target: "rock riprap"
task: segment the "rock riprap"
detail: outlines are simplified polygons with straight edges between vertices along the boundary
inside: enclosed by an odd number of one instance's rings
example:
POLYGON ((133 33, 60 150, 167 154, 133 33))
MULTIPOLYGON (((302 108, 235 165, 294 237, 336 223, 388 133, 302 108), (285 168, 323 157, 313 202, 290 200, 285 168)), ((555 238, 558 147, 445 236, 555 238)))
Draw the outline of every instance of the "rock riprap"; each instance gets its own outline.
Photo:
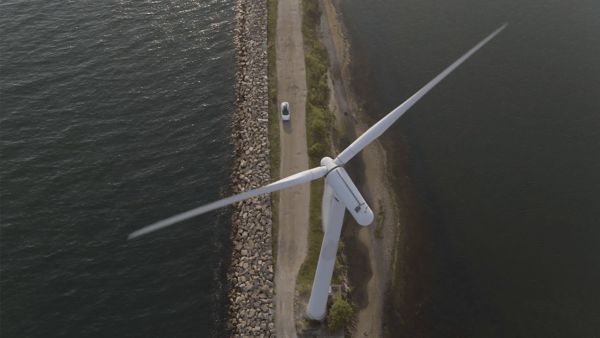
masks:
MULTIPOLYGON (((270 183, 270 148, 268 136, 268 90, 267 67, 267 13, 266 0, 238 0, 236 4, 234 41, 236 48, 236 109, 233 121, 233 140, 236 154, 232 176, 233 192, 238 193, 270 183)), ((273 298, 273 285, 274 275, 272 253, 272 214, 270 197, 266 195, 250 199, 234 205, 232 215, 232 258, 228 276, 230 284, 228 316, 228 328, 233 336, 248 337, 275 336, 273 320, 274 309, 273 298)))

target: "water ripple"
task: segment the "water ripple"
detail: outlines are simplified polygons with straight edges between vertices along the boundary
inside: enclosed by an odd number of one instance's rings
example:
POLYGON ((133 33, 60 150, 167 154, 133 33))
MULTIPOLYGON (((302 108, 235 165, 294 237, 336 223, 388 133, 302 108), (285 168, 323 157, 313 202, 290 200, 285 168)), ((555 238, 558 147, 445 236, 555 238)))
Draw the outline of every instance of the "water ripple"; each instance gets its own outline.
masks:
POLYGON ((126 234, 138 227, 221 196, 228 183, 232 154, 229 129, 233 103, 233 0, 163 2, 159 1, 119 1, 115 2, 67 1, 53 2, 35 1, 6 1, 0 4, 1 60, 2 69, 0 126, 2 195, 0 289, 2 299, 0 337, 91 336, 161 336, 220 335, 223 327, 224 270, 227 264, 229 217, 226 210, 204 216, 168 231, 137 242, 125 242, 126 234))

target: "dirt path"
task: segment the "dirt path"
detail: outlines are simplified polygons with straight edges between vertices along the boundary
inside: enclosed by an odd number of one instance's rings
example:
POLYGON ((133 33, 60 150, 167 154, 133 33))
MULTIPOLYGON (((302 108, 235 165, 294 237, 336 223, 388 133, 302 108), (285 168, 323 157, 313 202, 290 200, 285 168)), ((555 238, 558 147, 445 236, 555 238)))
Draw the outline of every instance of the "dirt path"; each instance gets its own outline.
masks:
MULTIPOLYGON (((358 297, 366 301, 359 305, 358 320, 352 336, 357 337, 381 337, 384 300, 392 258, 398 220, 393 196, 389 188, 388 177, 386 171, 386 153, 380 143, 376 141, 362 151, 360 155, 364 168, 364 182, 360 187, 361 191, 370 204, 375 213, 375 222, 370 226, 359 230, 358 238, 367 249, 368 260, 372 274, 365 287, 359 287, 365 292, 358 297)), ((334 2, 328 1, 322 1, 325 23, 323 27, 324 41, 328 49, 330 58, 330 85, 332 94, 330 106, 336 117, 336 127, 352 139, 366 130, 369 126, 361 121, 356 102, 353 98, 349 84, 350 74, 348 68, 350 57, 343 27, 334 2)))
MULTIPOLYGON (((281 149, 281 178, 309 168, 308 163, 305 116, 306 92, 306 82, 303 40, 301 29, 302 15, 299 0, 280 0, 278 4, 278 12, 276 42, 276 53, 278 93, 278 102, 289 101, 291 111, 291 121, 282 124, 280 129, 281 149)), ((276 304, 275 325, 277 337, 296 337, 294 306, 294 296, 297 273, 306 256, 309 215, 309 184, 299 186, 281 191, 279 203, 279 223, 276 274, 275 275, 275 298, 276 304)))

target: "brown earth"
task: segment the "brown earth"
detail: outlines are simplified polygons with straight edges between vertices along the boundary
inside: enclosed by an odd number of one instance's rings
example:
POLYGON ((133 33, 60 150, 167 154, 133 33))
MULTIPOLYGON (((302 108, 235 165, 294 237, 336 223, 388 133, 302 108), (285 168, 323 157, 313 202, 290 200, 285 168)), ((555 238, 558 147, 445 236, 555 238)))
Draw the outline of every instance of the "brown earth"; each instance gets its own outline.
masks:
MULTIPOLYGON (((384 299, 390 279, 397 233, 399 226, 396 204, 388 177, 386 152, 380 143, 376 141, 363 150, 354 161, 358 161, 349 169, 360 176, 356 180, 363 194, 375 212, 375 220, 372 225, 358 229, 347 229, 345 239, 349 248, 355 252, 348 254, 348 261, 353 287, 352 298, 358 308, 357 321, 352 335, 356 337, 381 337, 383 333, 382 327, 384 299), (353 270, 360 270, 361 274, 352 274, 353 270), (352 278, 352 275, 358 275, 362 278, 352 278), (363 271, 370 271, 369 275, 363 271)), ((339 1, 321 1, 324 22, 322 33, 330 57, 330 80, 331 96, 330 107, 336 118, 336 129, 343 138, 351 140, 368 129, 369 125, 363 121, 364 117, 351 89, 351 77, 349 66, 351 60, 349 45, 338 9, 339 1)), ((349 227, 359 227, 353 222, 347 222, 349 227)))

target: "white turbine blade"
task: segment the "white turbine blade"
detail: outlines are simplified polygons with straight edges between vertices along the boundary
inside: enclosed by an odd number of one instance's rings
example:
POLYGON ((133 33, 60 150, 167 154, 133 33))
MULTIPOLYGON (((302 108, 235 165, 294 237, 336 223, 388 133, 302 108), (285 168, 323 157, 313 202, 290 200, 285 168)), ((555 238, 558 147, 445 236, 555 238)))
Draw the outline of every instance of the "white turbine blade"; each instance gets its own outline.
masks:
POLYGON ((364 148, 382 134, 399 118, 419 100, 450 73, 504 29, 508 24, 504 24, 476 45, 448 67, 427 84, 399 106, 389 113, 355 140, 351 145, 341 152, 335 160, 336 164, 341 165, 345 164, 364 148))
POLYGON ((310 319, 317 320, 322 320, 325 316, 329 290, 336 259, 336 255, 346 207, 338 200, 340 199, 332 191, 323 194, 323 206, 326 211, 322 214, 327 217, 322 219, 324 232, 321 249, 316 269, 306 314, 310 319))
POLYGON ((308 182, 321 178, 327 173, 327 168, 323 166, 303 171, 262 187, 244 192, 230 197, 219 200, 173 216, 140 229, 130 234, 127 239, 132 239, 149 233, 188 219, 205 213, 240 201, 264 194, 270 193, 290 187, 308 182))

